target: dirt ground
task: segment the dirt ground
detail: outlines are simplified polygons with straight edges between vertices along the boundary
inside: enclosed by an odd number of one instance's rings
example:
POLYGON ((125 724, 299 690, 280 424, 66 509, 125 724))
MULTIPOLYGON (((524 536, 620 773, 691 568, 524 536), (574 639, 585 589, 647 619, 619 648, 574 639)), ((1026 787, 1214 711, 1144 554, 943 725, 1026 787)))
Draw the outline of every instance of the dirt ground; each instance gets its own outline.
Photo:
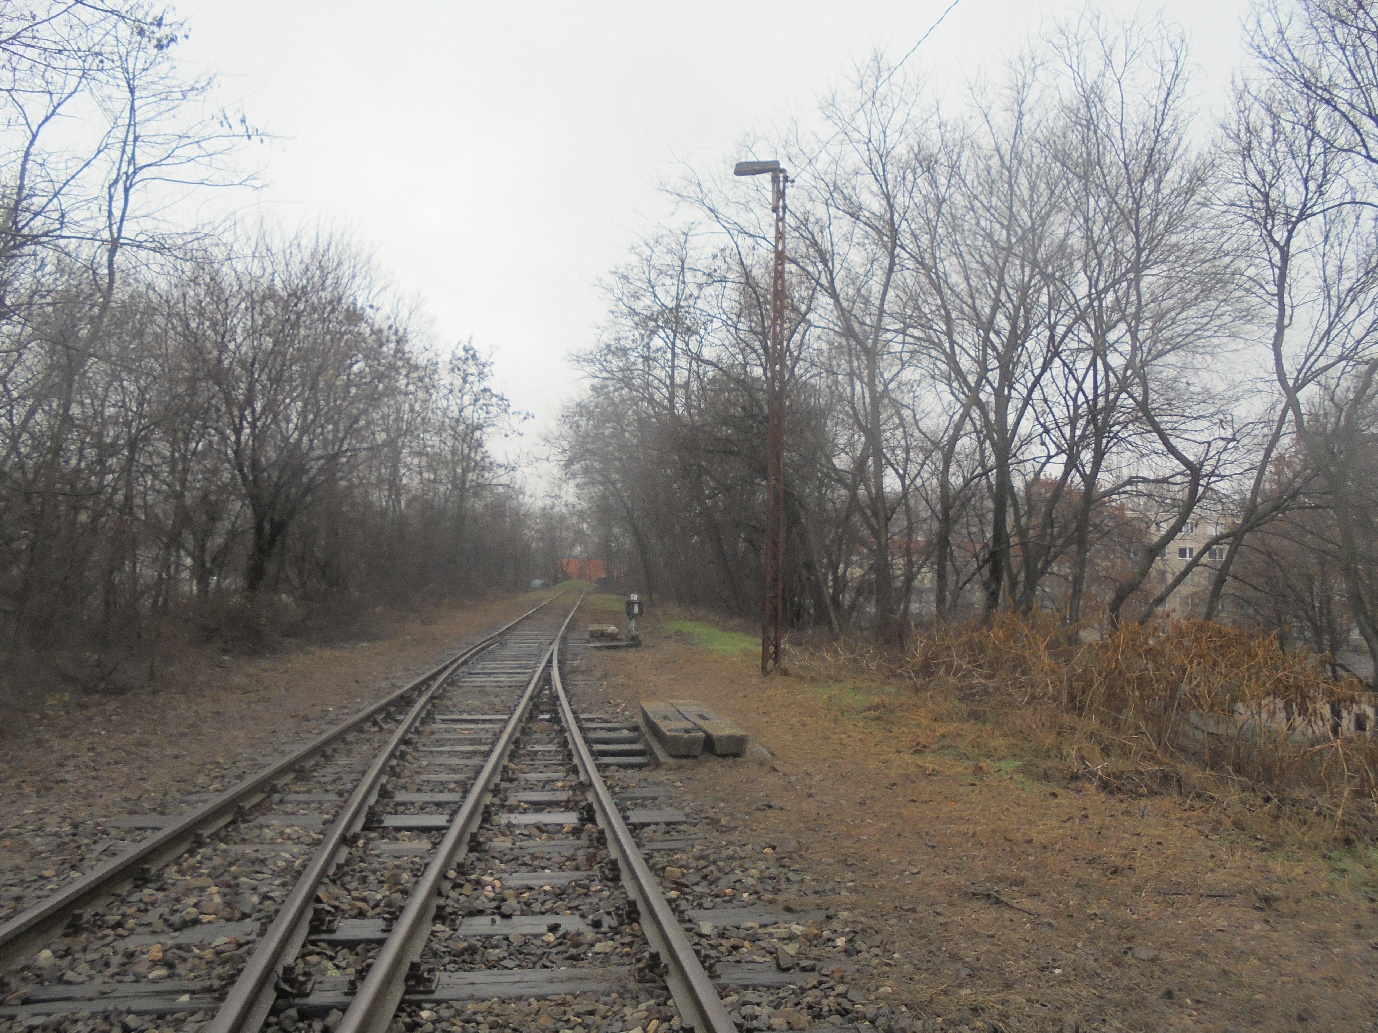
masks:
MULTIPOLYGON (((760 678, 759 653, 696 647, 652 613, 642 621, 643 650, 592 654, 587 673, 614 699, 694 698, 736 719, 771 756, 771 762, 704 760, 685 764, 681 777, 688 791, 715 801, 794 848, 795 861, 837 884, 837 903, 887 929, 891 969, 876 978, 870 992, 954 1027, 1016 1029, 1378 1030, 1378 904, 1341 876, 1321 852, 1238 831, 1220 809, 1172 796, 1116 797, 1085 782, 1028 778, 1006 733, 991 729, 983 757, 942 747, 952 729, 935 728, 913 687, 874 692, 797 677, 760 678)), ((966 741, 982 741, 980 728, 966 730, 966 741)))
MULTIPOLYGON (((700 761, 677 772, 687 791, 720 806, 791 850, 794 863, 837 885, 837 903, 887 930, 888 968, 867 990, 876 997, 943 1021, 942 1028, 1048 1030, 1378 1030, 1378 906, 1318 851, 1236 829, 1221 809, 1172 796, 1114 797, 1084 782, 1039 778, 1020 762, 1018 742, 994 725, 960 729, 964 748, 953 750, 954 729, 937 726, 913 688, 865 689, 796 676, 760 679, 757 654, 693 645, 654 611, 642 620, 645 649, 591 655, 579 674, 617 701, 692 697, 729 714, 769 751, 772 761, 700 761)), ((36 701, 27 725, 0 736, 0 899, 27 888, 13 879, 41 860, 59 880, 81 861, 82 832, 93 818, 160 811, 189 793, 214 790, 282 753, 285 742, 317 731, 423 670, 455 644, 533 605, 524 597, 452 611, 401 627, 388 640, 196 667, 190 664, 159 687, 122 696, 36 701)), ((621 601, 603 598, 602 611, 610 617, 621 601)))

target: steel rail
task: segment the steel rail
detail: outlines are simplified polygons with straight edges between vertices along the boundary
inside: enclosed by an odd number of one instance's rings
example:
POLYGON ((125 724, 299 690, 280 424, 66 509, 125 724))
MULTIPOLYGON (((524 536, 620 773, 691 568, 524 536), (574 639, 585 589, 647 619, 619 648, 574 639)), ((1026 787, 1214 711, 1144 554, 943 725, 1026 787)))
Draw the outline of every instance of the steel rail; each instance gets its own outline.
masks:
POLYGON ((525 613, 465 651, 310 741, 304 746, 221 793, 125 853, 83 875, 58 892, 42 900, 0 924, 0 971, 7 967, 31 947, 61 930, 76 911, 107 895, 148 867, 161 864, 186 851, 197 837, 228 823, 256 794, 260 796, 287 773, 378 714, 431 683, 432 691, 458 668, 497 643, 508 631, 564 594, 560 592, 525 613))
POLYGON ((583 737, 559 673, 558 649, 552 668, 552 684, 580 772, 589 789, 589 796, 608 839, 608 847, 619 863, 623 884, 638 905, 641 928, 665 965, 667 982, 684 1023, 700 1033, 735 1033, 736 1026, 657 883, 627 827, 583 737))
POLYGON ((430 935, 439 892, 447 870, 466 855, 469 838, 481 822, 485 805, 517 738, 547 668, 554 674, 553 658, 557 655, 558 645, 583 600, 582 594, 546 651, 422 876, 417 880, 386 941, 381 946, 335 1033, 387 1033, 406 988, 408 965, 419 958, 430 935))
POLYGON ((336 854, 350 836, 361 828, 398 750, 422 720, 438 692, 448 681, 448 676, 436 679, 421 695, 373 761, 325 835, 268 929, 264 933, 208 1028, 206 1033, 243 1033, 260 1029, 276 997, 276 981, 284 966, 291 961, 308 935, 317 891, 336 863, 336 854))
POLYGON ((737 1028, 721 998, 666 900, 622 817, 581 732, 559 673, 558 649, 550 678, 579 768, 603 830, 608 834, 608 845, 621 869, 621 879, 641 913, 641 928, 666 967, 666 982, 675 1001, 682 1022, 702 1033, 736 1033, 737 1028))

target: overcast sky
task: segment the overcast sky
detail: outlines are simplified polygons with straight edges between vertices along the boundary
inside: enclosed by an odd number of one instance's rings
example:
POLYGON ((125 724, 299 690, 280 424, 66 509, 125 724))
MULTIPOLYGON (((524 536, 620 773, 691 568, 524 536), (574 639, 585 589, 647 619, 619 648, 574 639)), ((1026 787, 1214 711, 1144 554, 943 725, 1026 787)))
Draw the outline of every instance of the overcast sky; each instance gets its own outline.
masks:
MULTIPOLYGON (((422 300, 441 344, 469 338, 494 356, 500 387, 544 429, 576 387, 565 357, 590 343, 604 307, 596 283, 669 208, 656 189, 685 162, 702 166, 736 159, 739 140, 794 113, 803 114, 877 48, 896 62, 930 29, 951 0, 731 0, 526 2, 505 0, 176 0, 191 32, 182 57, 188 71, 217 73, 225 100, 240 100, 251 121, 281 138, 265 148, 265 187, 256 200, 288 224, 322 221, 353 231, 405 294, 422 300)), ((1014 52, 1049 19, 1082 9, 1081 3, 1034 0, 961 0, 905 65, 940 83, 960 81, 1014 52)), ((1220 102, 1241 59, 1240 28, 1249 0, 1169 0, 1161 5, 1106 1, 1092 5, 1114 16, 1158 10, 1189 33, 1203 108, 1220 102)))

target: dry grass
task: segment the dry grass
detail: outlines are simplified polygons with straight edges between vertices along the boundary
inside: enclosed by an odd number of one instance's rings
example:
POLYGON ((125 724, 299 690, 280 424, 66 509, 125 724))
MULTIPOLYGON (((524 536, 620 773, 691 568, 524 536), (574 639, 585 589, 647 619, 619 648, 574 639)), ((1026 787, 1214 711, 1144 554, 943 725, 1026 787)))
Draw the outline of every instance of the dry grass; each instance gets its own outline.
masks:
MULTIPOLYGON (((755 649, 720 650, 699 623, 753 637, 754 629, 660 606, 644 620, 645 649, 591 654, 579 690, 590 708, 611 697, 631 707, 648 698, 694 698, 734 718, 768 754, 769 760, 691 762, 664 774, 723 818, 723 834, 769 844, 833 895, 798 898, 799 907, 831 907, 863 917, 879 935, 864 938, 884 955, 861 988, 943 1028, 1046 1030, 1347 1030, 1370 1027, 1378 986, 1371 959, 1378 934, 1378 853, 1364 842, 1345 846, 1332 818, 1277 804, 1278 795, 1185 755, 1151 747, 1128 726, 1122 730, 1031 691, 1032 678, 1010 678, 973 636, 968 652, 929 653, 933 666, 919 671, 914 658, 792 644, 788 676, 761 678, 755 649)), ((1047 644, 1049 653, 1078 652, 1064 640, 1047 644)))
POLYGON ((1281 650, 1274 639, 1202 621, 1128 625, 1103 638, 1085 642, 1048 615, 1000 615, 989 626, 961 625, 930 629, 902 656, 887 656, 851 646, 801 650, 795 668, 834 678, 870 673, 906 682, 927 698, 947 699, 999 719, 993 724, 1038 746, 1045 759, 1111 789, 1141 795, 1168 790, 1230 798, 1251 807, 1323 815, 1333 835, 1378 834, 1378 741, 1370 734, 1345 733, 1344 718, 1373 705, 1356 680, 1336 683, 1326 677, 1322 657, 1281 650))

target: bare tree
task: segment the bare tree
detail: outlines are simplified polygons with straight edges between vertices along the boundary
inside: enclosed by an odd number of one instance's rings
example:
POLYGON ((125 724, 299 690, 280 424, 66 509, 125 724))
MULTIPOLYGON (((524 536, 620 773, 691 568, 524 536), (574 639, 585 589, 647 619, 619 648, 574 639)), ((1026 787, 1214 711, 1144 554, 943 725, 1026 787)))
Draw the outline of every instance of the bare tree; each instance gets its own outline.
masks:
POLYGON ((1258 250, 1257 290, 1272 312, 1269 352, 1276 387, 1310 475, 1317 478, 1332 510, 1335 553, 1342 573, 1348 610, 1373 659, 1378 660, 1378 602, 1367 558, 1367 502, 1356 467, 1366 449, 1367 419, 1378 384, 1378 246, 1368 193, 1369 160, 1362 137, 1371 127, 1356 114, 1368 95, 1358 68, 1372 56, 1353 49, 1366 37, 1353 35, 1344 17, 1350 5, 1303 6, 1299 27, 1273 7, 1256 27, 1252 45, 1263 61, 1260 75, 1241 84, 1230 141, 1234 164, 1233 207, 1258 250), (1322 38, 1350 47, 1331 54, 1320 53, 1315 42, 1322 38), (1340 92, 1337 78, 1345 68, 1349 86, 1340 92))
POLYGON ((247 261, 207 266, 181 292, 177 311, 182 344, 195 358, 198 374, 215 389, 217 443, 237 479, 247 508, 252 538, 243 581, 250 594, 272 585, 273 565, 287 532, 314 496, 340 481, 351 464, 377 445, 373 421, 396 377, 396 365, 406 345, 398 330, 375 322, 368 312, 377 295, 368 266, 343 243, 327 238, 276 246, 260 235, 247 261))

